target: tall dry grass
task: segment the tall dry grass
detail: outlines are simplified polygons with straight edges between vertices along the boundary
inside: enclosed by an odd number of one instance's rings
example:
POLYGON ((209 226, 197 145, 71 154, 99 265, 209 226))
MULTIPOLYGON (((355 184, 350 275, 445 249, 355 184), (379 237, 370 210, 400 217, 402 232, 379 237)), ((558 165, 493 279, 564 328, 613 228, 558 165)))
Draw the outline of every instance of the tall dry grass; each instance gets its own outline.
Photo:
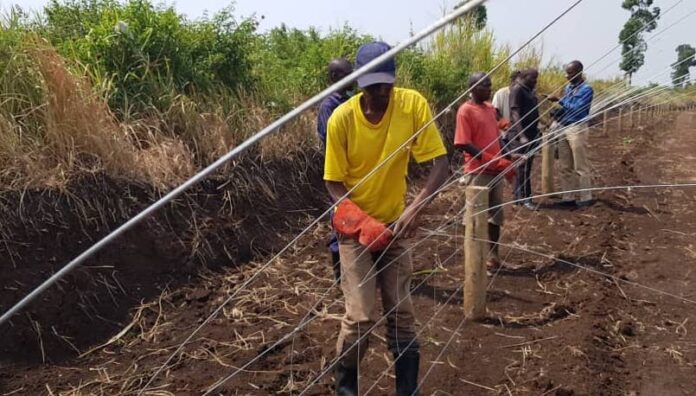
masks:
POLYGON ((16 56, 24 60, 24 67, 31 70, 25 74, 33 76, 33 84, 40 94, 31 101, 19 95, 6 94, 5 103, 18 102, 25 104, 13 115, 14 106, 2 106, 0 113, 0 176, 5 187, 12 189, 35 187, 61 188, 75 175, 86 172, 105 172, 112 176, 164 187, 178 183, 193 174, 196 168, 191 151, 182 141, 162 133, 158 125, 149 125, 144 120, 132 123, 119 122, 109 108, 105 100, 97 94, 87 79, 72 72, 62 57, 51 47, 35 38, 23 45, 16 56))
POLYGON ((137 176, 137 156, 129 137, 114 118, 105 102, 94 95, 88 81, 70 73, 61 57, 51 47, 39 45, 31 50, 30 57, 35 61, 44 85, 46 123, 44 132, 45 146, 44 158, 48 167, 60 168, 63 172, 80 166, 91 165, 109 170, 115 174, 126 177, 137 176))
MULTIPOLYGON (((10 189, 33 187, 61 188, 74 176, 86 172, 104 172, 112 176, 150 184, 159 188, 166 188, 182 182, 203 166, 212 162, 267 125, 276 115, 251 94, 240 95, 237 101, 226 104, 221 100, 215 106, 180 94, 164 112, 152 111, 137 119, 119 120, 110 110, 106 101, 84 76, 78 75, 54 49, 44 42, 35 39, 24 44, 21 49, 25 67, 35 74, 34 83, 40 93, 35 100, 27 104, 31 112, 31 122, 26 122, 28 118, 0 106, 0 166, 3 187, 10 189)), ((278 134, 263 141, 252 155, 256 155, 263 161, 286 159, 315 147, 313 114, 306 114, 289 124, 278 134)), ((22 100, 17 94, 12 100, 22 100)))

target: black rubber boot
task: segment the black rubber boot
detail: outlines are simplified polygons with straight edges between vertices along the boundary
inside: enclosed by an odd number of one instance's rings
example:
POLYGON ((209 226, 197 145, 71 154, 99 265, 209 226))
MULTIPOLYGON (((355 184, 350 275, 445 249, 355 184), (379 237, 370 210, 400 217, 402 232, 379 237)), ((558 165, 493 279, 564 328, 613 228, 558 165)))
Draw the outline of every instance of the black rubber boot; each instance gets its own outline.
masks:
POLYGON ((369 347, 369 339, 364 337, 361 341, 349 342, 344 341, 342 345, 337 351, 339 359, 335 366, 335 391, 337 396, 358 396, 358 368, 361 361, 369 347))
POLYGON ((489 223, 488 226, 489 241, 490 247, 489 254, 489 258, 494 258, 499 261, 499 246, 498 242, 500 238, 501 230, 500 226, 489 223))
POLYGON ((420 355, 418 351, 406 351, 400 356, 397 354, 393 354, 396 361, 395 365, 396 385, 396 396, 418 396, 418 388, 419 366, 420 355))
POLYGON ((331 251, 332 259, 332 265, 333 271, 337 285, 340 285, 341 281, 340 255, 339 252, 335 252, 331 251))
POLYGON ((357 367, 348 367, 339 361, 335 368, 335 388, 337 396, 358 396, 358 371, 357 367))

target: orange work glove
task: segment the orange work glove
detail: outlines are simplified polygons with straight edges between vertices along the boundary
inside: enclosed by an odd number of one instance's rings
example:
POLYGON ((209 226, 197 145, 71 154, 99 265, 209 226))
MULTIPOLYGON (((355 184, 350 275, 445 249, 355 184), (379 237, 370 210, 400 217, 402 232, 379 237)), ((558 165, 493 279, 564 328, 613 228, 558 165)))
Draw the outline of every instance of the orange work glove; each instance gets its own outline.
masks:
POLYGON ((337 205, 333 220, 334 227, 339 234, 351 238, 357 239, 360 244, 367 247, 372 252, 381 251, 387 248, 393 236, 392 231, 386 227, 383 223, 370 216, 349 199, 345 199, 337 205))
POLYGON ((498 129, 501 130, 507 130, 510 126, 511 125, 510 120, 509 120, 505 118, 501 118, 498 122, 498 129))
POLYGON ((498 172, 498 162, 503 158, 499 156, 494 156, 487 152, 483 151, 481 154, 481 158, 480 161, 483 168, 488 170, 498 172))
POLYGON ((511 183, 516 175, 516 169, 513 165, 513 162, 504 158, 497 161, 497 170, 499 173, 503 173, 505 178, 511 183))
POLYGON ((482 159, 483 164, 488 164, 485 168, 498 173, 503 173, 505 178, 511 183, 516 175, 516 171, 514 166, 512 162, 502 157, 495 157, 489 153, 483 151, 481 161, 482 159))

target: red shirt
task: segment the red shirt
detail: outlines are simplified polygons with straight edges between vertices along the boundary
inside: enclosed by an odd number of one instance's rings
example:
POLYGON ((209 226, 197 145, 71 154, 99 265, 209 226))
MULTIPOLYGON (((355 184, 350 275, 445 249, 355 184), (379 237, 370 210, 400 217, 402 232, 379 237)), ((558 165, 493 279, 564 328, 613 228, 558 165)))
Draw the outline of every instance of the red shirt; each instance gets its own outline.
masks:
MULTIPOLYGON (((457 112, 456 121, 456 126, 454 142, 456 146, 471 144, 478 148, 495 157, 499 157, 501 153, 497 116, 496 109, 488 103, 479 105, 469 101, 462 105, 457 112)), ((470 154, 465 152, 464 157, 465 162, 464 169, 466 173, 480 173, 497 174, 497 172, 483 168, 481 168, 481 161, 472 158, 470 154)))

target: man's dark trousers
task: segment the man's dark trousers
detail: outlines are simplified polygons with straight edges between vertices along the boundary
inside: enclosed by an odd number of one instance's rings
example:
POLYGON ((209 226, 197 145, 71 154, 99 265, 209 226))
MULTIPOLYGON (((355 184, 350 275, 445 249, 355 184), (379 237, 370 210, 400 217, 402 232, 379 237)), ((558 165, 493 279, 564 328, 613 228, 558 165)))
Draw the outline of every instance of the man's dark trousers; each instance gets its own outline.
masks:
POLYGON ((517 175, 515 181, 515 197, 516 203, 521 204, 525 203, 525 201, 519 201, 529 199, 532 197, 532 182, 531 184, 532 175, 533 155, 527 159, 527 160, 517 167, 517 175))

